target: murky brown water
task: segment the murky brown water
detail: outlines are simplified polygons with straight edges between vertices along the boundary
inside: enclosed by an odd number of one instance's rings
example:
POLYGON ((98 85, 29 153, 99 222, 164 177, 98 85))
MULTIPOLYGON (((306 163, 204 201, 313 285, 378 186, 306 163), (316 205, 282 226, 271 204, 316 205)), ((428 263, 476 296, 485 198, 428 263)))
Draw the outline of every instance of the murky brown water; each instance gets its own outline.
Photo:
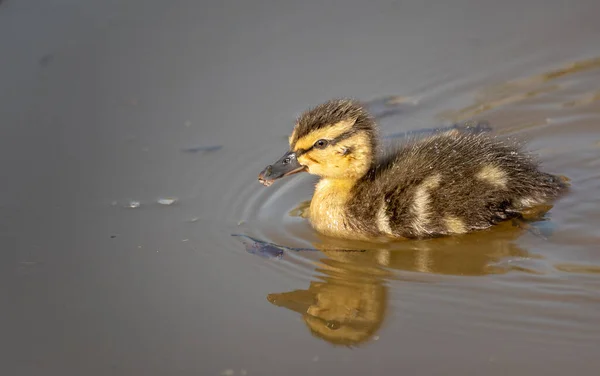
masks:
POLYGON ((459 2, 429 6, 419 2, 235 3, 170 2, 134 0, 127 2, 0 0, 0 170, 3 176, 0 192, 0 373, 8 375, 283 375, 466 375, 531 375, 598 374, 600 370, 600 94, 600 6, 597 1, 561 2, 459 2), (342 94, 373 102, 384 136, 420 131, 468 120, 488 120, 494 133, 527 139, 547 171, 568 176, 573 188, 542 220, 523 227, 509 223, 467 236, 376 245, 320 238, 297 210, 310 197, 315 178, 305 175, 291 177, 266 188, 257 183, 257 173, 284 150, 295 116, 309 106, 342 94), (400 98, 400 103, 385 105, 388 96, 400 98))

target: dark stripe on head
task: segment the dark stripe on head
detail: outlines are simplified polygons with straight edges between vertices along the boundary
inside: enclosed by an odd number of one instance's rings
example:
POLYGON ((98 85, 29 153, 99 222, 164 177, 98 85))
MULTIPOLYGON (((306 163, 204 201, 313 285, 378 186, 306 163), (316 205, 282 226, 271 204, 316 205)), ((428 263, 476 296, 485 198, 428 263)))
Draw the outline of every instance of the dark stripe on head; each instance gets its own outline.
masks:
MULTIPOLYGON (((331 140, 327 140, 330 142, 327 146, 328 147, 336 144, 344 140, 349 138, 358 133, 356 130, 351 130, 331 140)), ((299 149, 295 151, 297 157, 309 152, 315 148, 313 144, 310 148, 306 149, 299 149)))

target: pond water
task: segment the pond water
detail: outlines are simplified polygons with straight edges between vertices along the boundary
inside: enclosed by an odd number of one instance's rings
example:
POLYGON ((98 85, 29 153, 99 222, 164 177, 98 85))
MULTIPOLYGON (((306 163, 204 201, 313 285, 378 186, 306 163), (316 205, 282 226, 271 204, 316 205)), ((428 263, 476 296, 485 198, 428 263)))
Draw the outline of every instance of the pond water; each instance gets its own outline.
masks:
POLYGON ((101 375, 378 375, 403 373, 413 375, 534 375, 597 374, 600 370, 600 72, 600 4, 596 1, 460 1, 427 5, 417 1, 239 2, 130 1, 126 2, 0 0, 0 121, 3 131, 0 141, 0 275, 0 372, 7 375, 70 374, 101 375), (257 174, 285 151, 295 117, 308 107, 337 96, 351 96, 369 103, 388 142, 466 121, 487 121, 484 131, 526 140, 547 171, 569 177, 572 188, 542 219, 524 226, 508 222, 489 230, 463 236, 378 245, 321 238, 301 215, 316 180, 305 173, 286 178, 267 188, 258 183, 257 174))

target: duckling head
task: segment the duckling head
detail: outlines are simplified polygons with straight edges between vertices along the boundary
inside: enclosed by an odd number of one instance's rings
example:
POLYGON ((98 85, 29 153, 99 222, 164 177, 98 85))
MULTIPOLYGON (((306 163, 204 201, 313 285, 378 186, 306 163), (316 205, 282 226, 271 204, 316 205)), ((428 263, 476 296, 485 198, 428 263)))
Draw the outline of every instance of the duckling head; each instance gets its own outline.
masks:
POLYGON ((290 150, 272 165, 267 166, 259 175, 259 181, 263 184, 269 186, 277 179, 299 172, 305 171, 328 179, 358 180, 368 172, 374 162, 377 145, 377 134, 374 120, 360 103, 349 99, 338 99, 329 101, 313 108, 302 114, 299 118, 289 139, 290 150))

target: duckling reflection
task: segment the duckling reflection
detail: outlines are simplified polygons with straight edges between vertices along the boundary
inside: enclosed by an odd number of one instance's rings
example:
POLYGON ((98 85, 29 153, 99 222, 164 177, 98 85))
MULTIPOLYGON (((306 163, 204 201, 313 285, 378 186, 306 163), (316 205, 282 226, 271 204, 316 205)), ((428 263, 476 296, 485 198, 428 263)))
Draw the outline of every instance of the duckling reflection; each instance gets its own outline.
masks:
MULTIPOLYGON (((514 270, 538 274, 539 272, 519 265, 519 261, 526 259, 540 258, 519 247, 515 242, 516 238, 528 231, 538 235, 535 227, 532 231, 528 223, 515 221, 503 223, 493 229, 463 237, 439 238, 391 244, 386 248, 366 251, 366 253, 376 252, 373 257, 379 266, 394 270, 434 274, 465 276, 480 276, 492 274, 503 274, 514 270)), ((324 247, 352 247, 350 243, 333 239, 328 239, 326 245, 317 245, 318 250, 324 247)), ((329 256, 334 251, 322 251, 329 256)))
POLYGON ((328 257, 320 260, 320 264, 316 271, 323 274, 318 280, 311 282, 307 290, 297 290, 289 292, 268 294, 267 298, 272 304, 289 309, 301 314, 303 321, 313 335, 330 343, 338 345, 356 345, 369 341, 380 328, 383 323, 388 304, 388 289, 385 283, 385 278, 390 277, 390 273, 373 261, 374 252, 358 251, 325 251, 328 257))
MULTIPOLYGON (((370 342, 382 327, 388 308, 388 282, 393 280, 414 281, 424 282, 420 274, 401 274, 397 271, 450 275, 479 276, 491 274, 501 274, 513 271, 539 274, 538 271, 521 266, 518 261, 536 257, 515 244, 515 239, 530 229, 519 223, 506 222, 492 229, 459 237, 451 237, 386 244, 363 243, 332 238, 321 238, 321 242, 312 245, 325 256, 318 261, 315 271, 319 276, 305 289, 270 294, 266 297, 270 303, 299 313, 310 332, 315 336, 332 344, 353 346, 370 342)), ((294 248, 274 246, 281 250, 278 257, 284 257, 285 252, 311 251, 307 248, 294 248)), ((270 243, 260 242, 252 245, 259 248, 270 243)))

